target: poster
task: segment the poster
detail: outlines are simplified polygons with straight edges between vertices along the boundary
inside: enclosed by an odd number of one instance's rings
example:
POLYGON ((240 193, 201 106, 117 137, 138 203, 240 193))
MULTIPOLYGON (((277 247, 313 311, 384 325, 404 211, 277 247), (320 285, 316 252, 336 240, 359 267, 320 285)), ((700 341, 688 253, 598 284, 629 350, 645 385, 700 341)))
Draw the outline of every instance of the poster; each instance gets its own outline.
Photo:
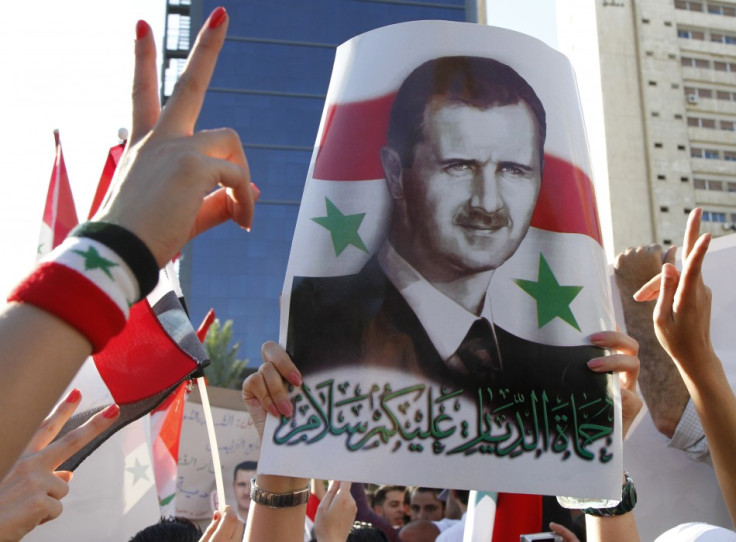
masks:
POLYGON ((568 60, 537 40, 512 31, 464 23, 421 21, 389 26, 360 35, 339 47, 307 178, 282 295, 280 340, 304 375, 304 386, 292 392, 295 415, 289 420, 268 417, 261 471, 318 478, 496 491, 619 498, 622 467, 618 379, 588 371, 586 361, 605 354, 588 343, 593 332, 615 329, 585 136, 573 73, 568 60))
MULTIPOLYGON (((195 520, 211 520, 213 512, 218 508, 215 504, 216 494, 215 477, 211 449, 207 433, 203 408, 198 391, 195 387, 187 397, 184 409, 177 470, 176 515, 195 520)), ((249 498, 242 504, 235 496, 234 468, 243 462, 257 462, 259 455, 259 439, 251 418, 245 409, 240 391, 221 388, 208 387, 220 459, 226 500, 239 514, 245 513, 244 506, 249 506, 249 498)), ((250 471, 249 476, 255 475, 250 471)))

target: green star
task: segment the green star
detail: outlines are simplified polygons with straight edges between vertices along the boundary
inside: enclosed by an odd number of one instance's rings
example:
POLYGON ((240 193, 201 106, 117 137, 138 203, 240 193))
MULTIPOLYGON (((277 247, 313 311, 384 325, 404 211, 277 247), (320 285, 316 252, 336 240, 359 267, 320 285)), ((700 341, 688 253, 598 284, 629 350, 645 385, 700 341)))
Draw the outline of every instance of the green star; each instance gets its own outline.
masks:
POLYGON ((582 286, 561 286, 558 282, 544 256, 540 253, 538 277, 538 282, 521 279, 515 279, 515 283, 537 301, 538 327, 540 328, 554 319, 558 317, 579 331, 580 328, 569 306, 574 299, 582 289, 582 286))
POLYGON ((140 463, 137 457, 135 459, 135 465, 131 467, 127 467, 125 470, 129 472, 133 475, 133 480, 132 485, 134 485, 137 481, 142 479, 146 481, 150 481, 147 474, 147 466, 140 463))
POLYGON ((71 251, 83 256, 84 260, 85 270, 90 270, 99 269, 105 273, 110 279, 114 281, 112 275, 109 270, 109 268, 119 265, 102 257, 93 246, 90 246, 86 252, 79 250, 75 250, 71 251))
POLYGON ((350 244, 365 252, 369 252, 359 234, 358 230, 366 214, 364 213, 349 215, 344 215, 334 204, 329 198, 325 198, 327 216, 312 218, 313 221, 327 229, 330 233, 336 255, 339 256, 350 244))

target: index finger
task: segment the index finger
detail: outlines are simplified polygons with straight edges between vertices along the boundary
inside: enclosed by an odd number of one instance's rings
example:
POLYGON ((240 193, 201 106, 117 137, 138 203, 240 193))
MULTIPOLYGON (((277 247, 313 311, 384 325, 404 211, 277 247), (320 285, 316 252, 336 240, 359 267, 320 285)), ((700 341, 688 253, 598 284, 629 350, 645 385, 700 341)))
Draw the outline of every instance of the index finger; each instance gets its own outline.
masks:
POLYGON ((210 15, 199 34, 189 56, 184 70, 175 86, 174 90, 160 116, 158 127, 160 131, 167 135, 192 135, 200 111, 204 100, 204 96, 212 76, 219 52, 224 42, 228 16, 224 7, 218 7, 210 15))
POLYGON ((70 431, 62 437, 49 445, 39 453, 43 460, 50 468, 55 469, 70 457, 76 453, 100 434, 113 425, 119 414, 119 407, 116 405, 111 405, 93 416, 82 425, 70 431))
POLYGON ((46 447, 58 434, 64 425, 72 415, 76 409, 81 398, 81 393, 77 388, 73 388, 63 401, 57 404, 49 415, 45 418, 37 432, 33 435, 26 448, 24 455, 30 453, 34 453, 46 447))
POLYGON ((702 208, 695 208, 689 214, 683 242, 683 252, 682 257, 683 261, 683 265, 689 256, 699 236, 701 218, 702 216, 702 208))

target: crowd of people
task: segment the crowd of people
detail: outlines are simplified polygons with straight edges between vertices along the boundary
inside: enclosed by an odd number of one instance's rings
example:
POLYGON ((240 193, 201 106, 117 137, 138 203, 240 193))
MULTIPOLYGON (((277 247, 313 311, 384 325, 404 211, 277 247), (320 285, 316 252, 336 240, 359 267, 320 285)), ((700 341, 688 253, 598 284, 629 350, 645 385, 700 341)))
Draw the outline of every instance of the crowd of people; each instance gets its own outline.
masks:
MULTIPOLYGON (((0 540, 19 540, 36 526, 59 516, 73 474, 55 469, 67 458, 114 422, 120 411, 114 404, 58 440, 54 439, 81 399, 76 389, 57 402, 88 354, 100 350, 125 324, 130 304, 146 296, 144 284, 194 236, 229 219, 249 230, 258 190, 251 187, 248 165, 237 133, 228 129, 195 132, 195 125, 226 31, 228 14, 220 7, 208 17, 192 49, 187 66, 164 110, 159 106, 154 43, 150 27, 142 20, 136 27, 133 121, 130 140, 117 172, 113 192, 93 220, 100 225, 94 238, 78 231, 44 261, 11 293, 0 317, 0 362, 9 385, 0 397, 0 433, 0 540), (115 279, 104 283, 91 277, 90 269, 69 257, 92 249, 117 268, 115 279), (84 294, 96 312, 81 312, 69 299, 84 294)), ((673 265, 674 253, 652 246, 628 251, 618 257, 615 266, 630 336, 613 331, 596 334, 590 341, 615 353, 589 361, 591 372, 619 372, 622 394, 623 428, 625 434, 643 404, 636 391, 642 356, 640 387, 660 430, 674 439, 687 415, 696 418, 703 434, 685 451, 710 459, 732 520, 736 520, 736 399, 709 339, 711 292, 703 282, 701 270, 711 235, 699 235, 701 212, 698 208, 690 214, 683 244, 681 272, 673 265)), ((133 540, 284 541, 342 542, 346 540, 431 541, 461 540, 468 507, 468 491, 391 485, 377 487, 337 480, 317 490, 323 482, 305 478, 256 473, 250 482, 235 474, 234 486, 251 491, 247 504, 219 509, 204 533, 186 521, 168 519, 139 533, 133 540), (305 533, 308 509, 316 507, 312 529, 305 533)), ((629 491, 617 507, 573 513, 543 499, 541 517, 531 532, 552 530, 565 540, 638 541, 629 476, 622 477, 622 488, 629 491)), ((286 387, 301 385, 301 372, 278 344, 271 342, 263 345, 263 365, 243 383, 243 399, 261 438, 267 416, 292 416, 293 410, 286 387)), ((715 537, 715 528, 689 524, 662 535, 662 540, 695 540, 706 532, 715 537)), ((720 528, 717 540, 736 540, 736 533, 720 528)))

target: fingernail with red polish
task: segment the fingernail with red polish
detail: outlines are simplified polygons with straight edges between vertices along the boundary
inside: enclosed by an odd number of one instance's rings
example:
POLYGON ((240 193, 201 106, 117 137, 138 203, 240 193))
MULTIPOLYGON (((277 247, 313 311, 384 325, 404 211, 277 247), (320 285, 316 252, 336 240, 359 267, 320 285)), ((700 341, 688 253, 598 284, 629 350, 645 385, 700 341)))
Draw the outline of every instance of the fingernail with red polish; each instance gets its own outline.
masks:
POLYGON ((259 199, 261 192, 259 188, 257 187, 255 183, 251 183, 251 190, 253 194, 255 202, 259 199))
POLYGON ((215 511, 213 515, 213 521, 218 521, 220 517, 220 515, 219 511, 215 511))
POLYGON ((588 360, 587 364, 590 369, 594 369, 603 367, 605 363, 603 359, 597 358, 588 360))
POLYGON ((80 390, 75 388, 68 395, 65 400, 68 403, 74 403, 78 402, 81 397, 81 393, 80 390))
POLYGON ((277 408, 277 407, 273 404, 269 407, 268 412, 277 417, 279 417, 281 416, 277 408))
POLYGON ((136 39, 140 40, 145 37, 148 33, 149 28, 147 23, 143 20, 139 20, 136 25, 136 39))
POLYGON ((292 371, 288 376, 287 379, 290 383, 296 386, 298 386, 302 383, 300 374, 296 371, 292 371))
POLYGON ((293 411, 291 404, 291 402, 287 400, 283 400, 279 402, 279 409, 284 415, 288 417, 292 415, 293 411))
POLYGON ((220 6, 213 11, 210 17, 208 25, 209 29, 214 29, 220 26, 226 17, 227 13, 224 7, 220 6))
POLYGON ((114 404, 113 404, 109 406, 103 411, 103 417, 110 419, 114 418, 118 415, 120 410, 118 405, 114 404))

